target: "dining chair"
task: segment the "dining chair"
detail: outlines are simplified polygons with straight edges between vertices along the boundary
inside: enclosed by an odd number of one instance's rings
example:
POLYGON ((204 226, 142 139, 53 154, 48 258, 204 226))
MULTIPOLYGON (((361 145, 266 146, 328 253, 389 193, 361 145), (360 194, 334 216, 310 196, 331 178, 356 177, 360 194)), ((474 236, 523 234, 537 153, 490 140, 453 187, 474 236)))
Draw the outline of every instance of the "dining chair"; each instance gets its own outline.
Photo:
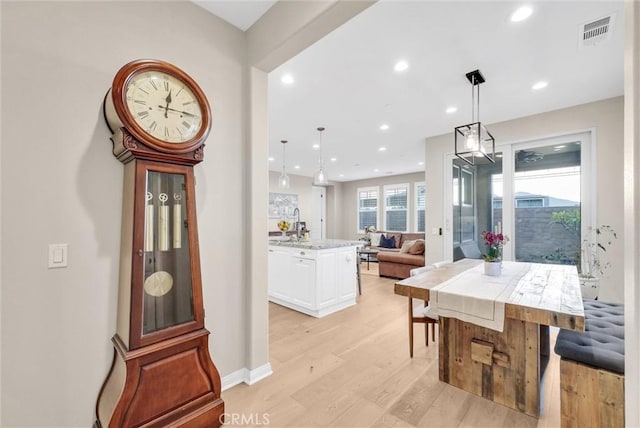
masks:
MULTIPOLYGON (((420 299, 414 299, 409 295, 409 336, 410 358, 413 358, 413 327, 414 323, 421 323, 425 325, 425 345, 428 346, 429 340, 429 325, 431 329, 432 342, 435 342, 435 326, 438 322, 438 317, 432 313, 428 302, 420 299)), ((410 272, 410 276, 415 276, 421 273, 438 268, 443 265, 444 262, 439 262, 431 265, 413 269, 410 272)))

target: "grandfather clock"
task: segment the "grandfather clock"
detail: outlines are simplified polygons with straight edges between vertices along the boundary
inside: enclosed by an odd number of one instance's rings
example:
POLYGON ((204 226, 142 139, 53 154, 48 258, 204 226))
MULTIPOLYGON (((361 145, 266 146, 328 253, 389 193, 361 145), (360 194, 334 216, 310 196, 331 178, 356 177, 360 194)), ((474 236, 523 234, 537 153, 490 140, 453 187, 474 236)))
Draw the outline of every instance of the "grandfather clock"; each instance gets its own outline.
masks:
POLYGON ((193 166, 203 160, 203 147, 211 126, 210 108, 203 92, 192 78, 173 65, 158 60, 137 60, 123 66, 117 73, 105 98, 103 114, 112 133, 113 155, 124 164, 124 178, 117 325, 112 341, 115 349, 112 366, 100 392, 96 405, 97 427, 216 427, 223 423, 224 404, 220 397, 221 387, 220 376, 209 355, 208 344, 209 333, 205 328, 196 214, 193 166))

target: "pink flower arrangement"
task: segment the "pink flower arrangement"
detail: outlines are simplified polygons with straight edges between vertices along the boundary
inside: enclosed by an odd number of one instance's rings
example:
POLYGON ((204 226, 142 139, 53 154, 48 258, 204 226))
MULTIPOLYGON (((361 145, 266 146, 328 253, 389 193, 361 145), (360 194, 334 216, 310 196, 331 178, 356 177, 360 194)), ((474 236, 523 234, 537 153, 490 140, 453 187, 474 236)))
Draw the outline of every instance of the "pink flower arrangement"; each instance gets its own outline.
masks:
POLYGON ((484 261, 500 261, 502 258, 502 249, 505 243, 509 241, 508 237, 500 233, 495 233, 488 231, 482 231, 482 238, 484 239, 484 243, 488 248, 487 253, 483 255, 484 261))

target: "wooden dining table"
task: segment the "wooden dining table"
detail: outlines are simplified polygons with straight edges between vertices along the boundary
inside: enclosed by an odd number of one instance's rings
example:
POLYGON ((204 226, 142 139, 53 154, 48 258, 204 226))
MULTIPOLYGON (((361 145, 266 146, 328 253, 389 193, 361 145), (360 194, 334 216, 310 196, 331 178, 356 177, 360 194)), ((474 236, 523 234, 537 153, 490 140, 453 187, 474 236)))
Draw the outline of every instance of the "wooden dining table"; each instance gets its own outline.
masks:
MULTIPOLYGON (((535 282, 524 276, 518 282, 504 304, 504 327, 502 332, 449 317, 439 316, 439 379, 467 391, 535 417, 539 417, 541 398, 540 382, 550 354, 549 335, 549 325, 569 330, 584 331, 584 310, 576 266, 535 264, 531 263, 529 269, 536 269, 535 282)), ((474 259, 463 259, 394 283, 394 293, 408 297, 409 322, 412 322, 412 299, 430 300, 430 290, 477 266, 483 261, 474 259)), ((487 278, 478 273, 477 282, 479 288, 487 278)))

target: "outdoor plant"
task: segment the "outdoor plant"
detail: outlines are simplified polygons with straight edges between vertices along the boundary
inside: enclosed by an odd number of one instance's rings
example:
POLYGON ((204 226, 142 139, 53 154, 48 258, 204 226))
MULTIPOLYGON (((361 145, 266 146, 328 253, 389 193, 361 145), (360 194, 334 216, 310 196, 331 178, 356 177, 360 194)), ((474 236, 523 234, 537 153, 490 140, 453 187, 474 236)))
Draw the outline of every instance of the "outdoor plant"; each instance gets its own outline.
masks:
MULTIPOLYGON (((542 256, 543 261, 564 264, 579 265, 581 255, 580 246, 581 224, 581 213, 579 208, 565 210, 552 212, 550 224, 556 224, 562 227, 568 234, 564 248, 556 248, 552 253, 542 256)), ((558 233, 562 235, 562 230, 558 233)))
POLYGON ((606 261, 602 258, 607 249, 612 245, 613 240, 617 239, 617 234, 611 226, 603 225, 595 228, 590 227, 588 231, 587 236, 583 239, 581 249, 581 258, 582 260, 580 272, 580 276, 587 278, 595 278, 602 277, 611 265, 610 261, 606 261))
POLYGON ((484 243, 487 247, 487 253, 482 255, 484 260, 490 262, 500 261, 502 258, 502 251, 503 247, 509 240, 507 236, 500 233, 495 233, 488 231, 483 231, 482 236, 484 243))
POLYGON ((581 213, 579 209, 570 210, 556 211, 552 213, 551 223, 560 225, 566 230, 572 234, 579 237, 580 233, 581 225, 581 213))

